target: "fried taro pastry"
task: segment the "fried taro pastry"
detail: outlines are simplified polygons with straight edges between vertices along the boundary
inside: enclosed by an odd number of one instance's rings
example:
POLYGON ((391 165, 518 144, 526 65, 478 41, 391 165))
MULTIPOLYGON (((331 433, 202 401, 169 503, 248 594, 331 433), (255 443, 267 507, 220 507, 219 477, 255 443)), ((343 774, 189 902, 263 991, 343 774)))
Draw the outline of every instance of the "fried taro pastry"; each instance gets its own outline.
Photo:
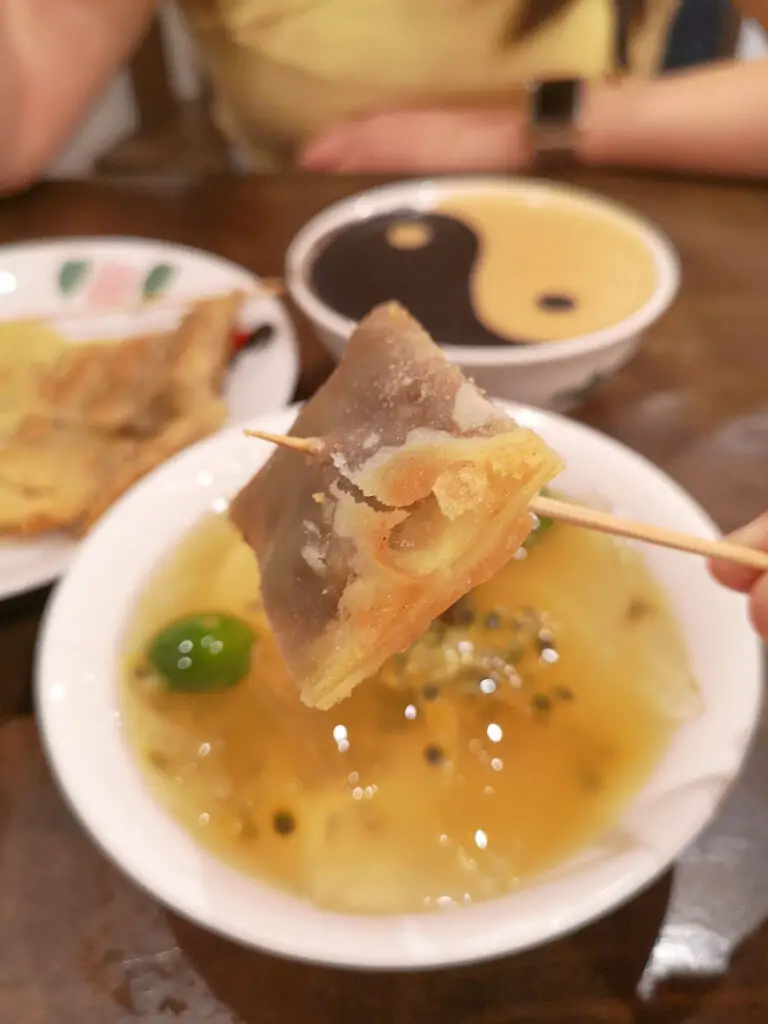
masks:
POLYGON ((340 701, 395 653, 404 651, 448 607, 503 566, 521 546, 533 524, 526 505, 562 468, 561 460, 536 434, 519 426, 477 390, 401 306, 393 303, 378 307, 359 324, 337 369, 323 388, 302 408, 290 435, 320 439, 315 456, 279 448, 231 504, 230 518, 259 558, 264 606, 285 660, 297 680, 304 703, 325 710, 340 701))
POLYGON ((66 346, 54 365, 43 371, 27 407, 9 437, 0 437, 0 537, 43 534, 57 529, 80 535, 134 482, 181 449, 218 429, 226 419, 226 407, 219 394, 230 349, 230 338, 243 297, 238 293, 197 302, 174 331, 109 343, 66 346))

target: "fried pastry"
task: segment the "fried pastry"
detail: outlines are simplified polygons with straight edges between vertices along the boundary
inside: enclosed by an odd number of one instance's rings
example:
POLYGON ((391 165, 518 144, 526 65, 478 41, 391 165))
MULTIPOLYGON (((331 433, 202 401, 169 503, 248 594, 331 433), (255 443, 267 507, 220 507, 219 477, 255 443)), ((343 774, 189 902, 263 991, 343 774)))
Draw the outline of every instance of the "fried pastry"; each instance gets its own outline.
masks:
POLYGON ((301 411, 290 434, 321 439, 322 457, 278 449, 232 503, 230 517, 259 559, 264 607, 282 653, 308 705, 326 710, 345 697, 393 654, 405 650, 438 616, 468 591, 489 578, 516 553, 533 525, 526 505, 562 469, 562 461, 535 433, 517 425, 468 381, 402 307, 392 303, 377 308, 359 324, 335 373, 301 411))
POLYGON ((67 346, 63 354, 51 368, 41 376, 36 412, 55 421, 109 431, 127 430, 137 433, 150 433, 167 414, 162 402, 175 355, 175 339, 173 335, 148 335, 117 343, 109 342, 67 346))
POLYGON ((29 416, 10 441, 0 449, 0 534, 33 535, 72 527, 92 503, 99 487, 112 473, 115 464, 130 457, 130 441, 120 445, 110 444, 105 436, 76 425, 58 423, 42 417, 29 416))
POLYGON ((109 343, 68 346, 52 366, 42 372, 27 411, 10 435, 0 442, 0 535, 34 535, 59 529, 82 534, 134 482, 181 449, 218 429, 226 421, 226 407, 219 394, 228 357, 231 335, 242 298, 240 292, 199 302, 191 308, 175 331, 109 343))

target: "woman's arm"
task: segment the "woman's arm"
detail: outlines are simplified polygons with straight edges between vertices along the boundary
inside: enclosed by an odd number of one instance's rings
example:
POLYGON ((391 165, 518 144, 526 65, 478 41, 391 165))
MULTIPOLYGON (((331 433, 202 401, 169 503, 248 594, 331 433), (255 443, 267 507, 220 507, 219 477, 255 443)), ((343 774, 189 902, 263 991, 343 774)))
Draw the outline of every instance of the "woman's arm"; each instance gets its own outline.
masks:
POLYGON ((35 178, 66 141, 101 88, 133 50, 150 21, 155 0, 0 0, 0 194, 24 186, 35 178))
POLYGON ((586 92, 578 157, 589 163, 741 176, 768 177, 768 59, 750 62, 729 62, 646 80, 627 79, 612 83, 597 83, 586 92))
MULTIPOLYGON (((585 90, 577 156, 586 163, 742 176, 768 177, 768 59, 749 62, 728 62, 647 79, 629 79, 590 83, 585 90)), ((429 173, 516 169, 525 166, 530 156, 525 121, 520 112, 495 110, 425 110, 384 113, 340 126, 309 146, 301 161, 307 168, 334 171, 397 171, 429 173)))

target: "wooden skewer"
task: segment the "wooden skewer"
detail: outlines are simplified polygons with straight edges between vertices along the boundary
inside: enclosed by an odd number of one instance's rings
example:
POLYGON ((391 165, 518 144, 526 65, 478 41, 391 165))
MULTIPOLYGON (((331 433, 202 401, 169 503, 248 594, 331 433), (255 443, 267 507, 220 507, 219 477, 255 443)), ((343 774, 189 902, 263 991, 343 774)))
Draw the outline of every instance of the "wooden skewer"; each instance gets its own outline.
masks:
MULTIPOLYGON (((529 509, 537 515, 604 533, 712 558, 723 559, 761 571, 768 571, 768 553, 725 541, 714 541, 631 520, 605 512, 538 495, 529 505, 529 509)), ((246 430, 246 434, 297 452, 320 458, 327 452, 321 439, 280 435, 256 430, 246 430)))
POLYGON ((113 316, 132 316, 150 312, 180 310, 190 307, 199 302, 220 299, 234 291, 240 291, 244 300, 263 297, 278 297, 284 294, 284 284, 280 278, 269 278, 261 281, 255 287, 247 289, 232 289, 226 292, 189 296, 178 295, 156 300, 152 299, 138 301, 134 306, 124 306, 80 309, 64 305, 22 314, 0 318, 0 323, 19 323, 56 320, 80 320, 103 319, 113 316))
POLYGON ((280 435, 264 431, 245 429, 244 435, 269 442, 283 448, 315 457, 323 457, 327 450, 321 439, 313 438, 295 437, 291 435, 280 435))
POLYGON ((627 519, 605 512, 564 502, 553 498, 539 496, 528 506, 536 515, 605 533, 699 555, 709 558, 723 559, 761 571, 768 571, 768 553, 725 541, 714 541, 627 519))

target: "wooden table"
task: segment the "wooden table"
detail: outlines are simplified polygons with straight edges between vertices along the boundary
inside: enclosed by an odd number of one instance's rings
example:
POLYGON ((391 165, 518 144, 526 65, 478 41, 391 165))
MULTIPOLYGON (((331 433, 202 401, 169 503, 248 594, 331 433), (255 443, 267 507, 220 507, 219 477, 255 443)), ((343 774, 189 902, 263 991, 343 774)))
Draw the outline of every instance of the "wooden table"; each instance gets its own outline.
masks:
MULTIPOLYGON (((30 711, 29 688, 39 617, 47 595, 35 593, 0 607, 0 1024, 121 1024, 174 1021, 183 1024, 505 1024, 629 1022, 644 1024, 766 1024, 768 1011, 768 719, 764 720, 746 771, 711 829, 664 879, 617 913, 571 937, 526 955, 456 971, 366 976, 284 962, 237 948, 166 912, 113 869, 82 832, 62 800, 46 766, 30 711)), ((688 488, 727 529, 768 507, 768 190, 584 174, 581 181, 636 207, 661 224, 681 252, 685 283, 677 305, 652 332, 640 356, 580 411, 580 417, 646 453, 688 488)), ((187 189, 54 183, 0 204, 0 243, 49 235, 109 233, 160 237, 210 249, 266 275, 280 274, 285 246, 304 220, 329 202, 370 183, 362 180, 294 178, 214 181, 187 189)), ((328 372, 329 362, 302 324, 303 394, 328 372)))

